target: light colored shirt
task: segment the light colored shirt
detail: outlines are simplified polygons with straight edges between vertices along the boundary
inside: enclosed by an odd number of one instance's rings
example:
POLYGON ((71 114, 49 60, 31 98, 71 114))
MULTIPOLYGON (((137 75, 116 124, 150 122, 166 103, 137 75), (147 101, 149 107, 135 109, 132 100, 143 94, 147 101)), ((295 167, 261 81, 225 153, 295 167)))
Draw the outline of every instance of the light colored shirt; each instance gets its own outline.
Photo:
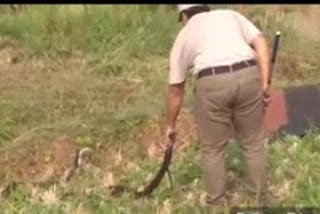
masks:
POLYGON ((252 59, 256 57, 256 55, 250 44, 256 36, 261 33, 254 24, 249 21, 246 17, 235 11, 229 10, 213 10, 215 11, 205 12, 194 15, 180 31, 178 34, 171 51, 170 58, 169 84, 175 84, 183 82, 186 78, 188 71, 192 70, 193 74, 197 74, 202 69, 215 66, 228 65, 244 60, 252 59))

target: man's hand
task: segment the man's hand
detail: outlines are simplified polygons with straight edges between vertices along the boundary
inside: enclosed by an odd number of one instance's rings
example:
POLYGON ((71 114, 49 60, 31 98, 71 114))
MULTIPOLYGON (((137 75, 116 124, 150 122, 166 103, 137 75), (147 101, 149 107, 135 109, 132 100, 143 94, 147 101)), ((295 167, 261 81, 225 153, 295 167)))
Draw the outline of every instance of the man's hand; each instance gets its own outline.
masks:
POLYGON ((251 45, 252 45, 257 55, 258 64, 260 69, 261 75, 263 94, 264 105, 267 106, 271 101, 269 90, 270 66, 270 59, 268 46, 267 41, 263 35, 259 35, 253 40, 251 45))
POLYGON ((271 101, 270 92, 269 86, 270 85, 266 84, 264 85, 263 86, 263 97, 264 105, 267 107, 271 101))
POLYGON ((167 127, 166 134, 165 138, 166 136, 165 142, 166 140, 166 145, 167 145, 172 142, 175 142, 177 133, 175 129, 171 127, 167 127))

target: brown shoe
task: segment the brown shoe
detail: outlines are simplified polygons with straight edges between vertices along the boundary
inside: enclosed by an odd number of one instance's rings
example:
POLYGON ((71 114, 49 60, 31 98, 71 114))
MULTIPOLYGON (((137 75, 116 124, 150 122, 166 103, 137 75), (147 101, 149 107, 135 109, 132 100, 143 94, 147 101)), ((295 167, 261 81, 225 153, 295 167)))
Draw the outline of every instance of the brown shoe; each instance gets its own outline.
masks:
POLYGON ((225 213, 227 205, 227 201, 224 197, 220 199, 217 201, 213 201, 211 197, 207 195, 206 196, 205 198, 206 204, 208 207, 210 211, 210 213, 217 214, 221 214, 225 213))

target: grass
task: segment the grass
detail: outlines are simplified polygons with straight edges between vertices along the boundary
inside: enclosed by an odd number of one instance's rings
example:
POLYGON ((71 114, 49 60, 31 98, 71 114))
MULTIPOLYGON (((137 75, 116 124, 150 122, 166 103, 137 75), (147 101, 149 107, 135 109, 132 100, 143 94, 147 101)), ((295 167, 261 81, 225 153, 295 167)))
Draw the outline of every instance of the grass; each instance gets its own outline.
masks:
MULTIPOLYGON (((174 176, 174 187, 171 191, 168 181, 164 180, 161 188, 157 189, 153 198, 135 201, 127 195, 119 199, 110 197, 98 186, 91 186, 92 190, 89 194, 84 191, 79 193, 61 189, 51 190, 51 186, 44 190, 37 187, 28 187, 20 186, 1 207, 14 213, 14 209, 18 210, 22 213, 68 213, 68 210, 84 209, 89 213, 151 213, 164 212, 165 209, 169 209, 171 213, 208 213, 207 208, 202 206, 198 198, 201 194, 202 185, 200 180, 201 176, 199 165, 199 152, 196 142, 177 158, 172 166, 172 172, 174 176), (34 191, 27 188, 35 189, 48 195, 37 200, 35 196, 32 198, 30 192, 34 191), (48 192, 52 191, 51 196, 48 192)), ((320 149, 317 142, 317 133, 309 133, 302 142, 292 136, 288 136, 284 139, 269 147, 269 168, 272 178, 272 184, 273 188, 277 189, 276 193, 284 195, 278 196, 286 199, 280 203, 285 206, 299 205, 310 206, 318 206, 319 197, 318 193, 319 181, 319 163, 317 154, 320 149), (286 185, 289 185, 288 189, 286 189, 286 185)), ((141 168, 135 172, 122 175, 123 178, 128 179, 126 183, 132 187, 139 185, 145 178, 147 172, 151 172, 156 167, 155 163, 149 163, 145 162, 140 166, 141 168)), ((228 160, 230 164, 229 169, 236 169, 235 174, 242 174, 237 164, 244 164, 241 158, 241 153, 233 152, 228 160), (233 160, 240 159, 240 163, 233 160)), ((88 185, 81 177, 82 188, 85 189, 88 185)), ((236 145, 232 145, 230 149, 236 150, 240 148, 236 145)), ((244 187, 238 186, 231 191, 244 187)), ((91 177, 89 181, 95 179, 91 177)), ((76 185, 75 182, 70 185, 76 185)))
MULTIPOLYGON (((111 183, 123 183, 137 189, 158 168, 159 160, 149 157, 147 149, 153 142, 141 134, 146 128, 152 139, 159 137, 164 119, 169 50, 180 26, 176 22, 177 16, 174 10, 167 12, 156 5, 142 5, 88 6, 87 12, 82 5, 54 6, 32 5, 20 14, 14 16, 8 12, 7 6, 0 6, 0 147, 0 152, 15 151, 37 144, 50 144, 58 136, 67 135, 75 139, 81 147, 91 147, 95 153, 92 159, 92 165, 84 172, 70 181, 66 187, 48 185, 44 186, 19 184, 8 198, 0 202, 0 208, 5 213, 118 213, 210 213, 210 209, 202 205, 201 198, 203 187, 199 162, 200 156, 198 143, 187 134, 187 141, 191 143, 182 151, 175 154, 172 170, 174 185, 172 190, 166 178, 150 199, 134 201, 127 194, 120 198, 110 197, 104 186, 111 183), (8 63, 12 57, 17 57, 17 63, 8 63)), ((289 135, 268 146, 268 161, 271 180, 270 189, 281 199, 278 204, 316 206, 319 200, 320 176, 318 169, 319 136, 317 131, 312 131, 302 140, 289 135)), ((283 35, 275 82, 275 88, 304 83, 319 84, 319 41, 300 23, 293 20, 306 20, 300 13, 298 7, 289 6, 291 11, 278 21, 271 9, 266 6, 249 7, 246 15, 259 25, 271 41, 276 30, 281 29, 283 35)), ((237 176, 241 178, 245 175, 245 164, 240 148, 235 143, 229 146, 228 167, 237 176)), ((192 95, 193 80, 190 79, 187 89, 187 96, 184 108, 189 111, 193 100, 192 95)), ((237 179, 231 192, 241 192, 244 188, 242 179, 237 179)), ((9 180, 1 179, 0 187, 9 180)), ((220 7, 232 7, 228 4, 220 7)))

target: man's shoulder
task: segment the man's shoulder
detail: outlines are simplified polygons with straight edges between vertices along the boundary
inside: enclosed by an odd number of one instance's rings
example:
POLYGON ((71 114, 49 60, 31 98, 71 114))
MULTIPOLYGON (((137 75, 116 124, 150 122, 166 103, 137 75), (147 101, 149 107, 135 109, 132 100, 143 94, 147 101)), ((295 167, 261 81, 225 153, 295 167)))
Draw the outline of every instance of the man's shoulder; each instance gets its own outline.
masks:
POLYGON ((177 35, 173 44, 172 50, 171 51, 171 55, 173 50, 176 47, 181 46, 184 42, 185 40, 186 28, 184 25, 179 31, 177 35))
POLYGON ((182 38, 183 37, 185 33, 187 28, 185 27, 187 26, 182 26, 182 27, 179 31, 176 38, 182 38))
POLYGON ((195 18, 190 20, 193 22, 198 22, 204 20, 213 18, 213 19, 225 17, 232 16, 237 16, 239 13, 236 11, 229 9, 216 9, 208 12, 202 13, 194 17, 195 18))
POLYGON ((226 14, 235 15, 240 13, 236 11, 231 9, 218 9, 210 11, 210 13, 216 15, 222 14, 226 14))

